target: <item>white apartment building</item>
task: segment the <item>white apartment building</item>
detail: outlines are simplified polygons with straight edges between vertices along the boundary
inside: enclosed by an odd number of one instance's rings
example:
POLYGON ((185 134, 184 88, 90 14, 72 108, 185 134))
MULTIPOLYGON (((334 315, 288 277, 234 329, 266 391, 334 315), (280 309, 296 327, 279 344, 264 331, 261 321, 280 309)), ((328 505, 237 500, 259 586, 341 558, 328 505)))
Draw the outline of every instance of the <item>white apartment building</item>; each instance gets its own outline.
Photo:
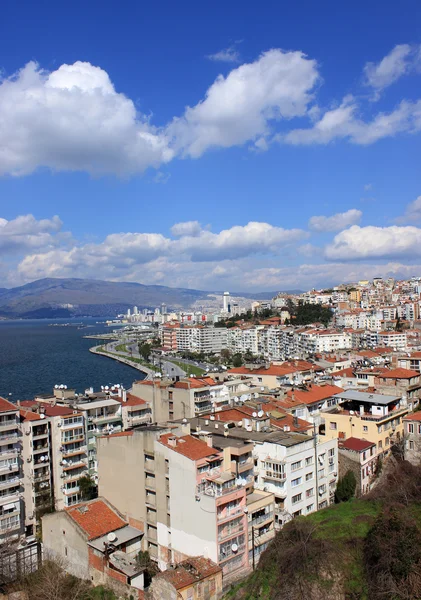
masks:
POLYGON ((407 337, 406 332, 388 331, 381 331, 377 333, 379 346, 384 347, 390 347, 399 351, 407 351, 407 337))
POLYGON ((15 405, 0 397, 0 544, 7 540, 17 540, 23 532, 22 497, 22 490, 21 451, 21 437, 19 429, 19 410, 15 405))
POLYGON ((334 443, 319 442, 319 439, 300 434, 293 434, 287 435, 282 432, 272 434, 260 443, 255 444, 254 454, 257 465, 254 470, 257 475, 256 487, 274 494, 275 498, 275 525, 280 526, 286 522, 292 517, 309 514, 325 507, 334 502, 334 494, 336 489, 338 472, 338 449, 337 440, 330 440, 334 443))
POLYGON ((332 330, 309 330, 307 331, 302 331, 299 335, 299 345, 300 351, 304 354, 310 354, 328 352, 333 352, 339 350, 346 350, 352 348, 352 340, 351 335, 345 332, 341 332, 332 330))
POLYGON ((194 326, 182 327, 176 330, 177 349, 201 353, 219 353, 222 349, 227 348, 227 329, 225 328, 194 326))

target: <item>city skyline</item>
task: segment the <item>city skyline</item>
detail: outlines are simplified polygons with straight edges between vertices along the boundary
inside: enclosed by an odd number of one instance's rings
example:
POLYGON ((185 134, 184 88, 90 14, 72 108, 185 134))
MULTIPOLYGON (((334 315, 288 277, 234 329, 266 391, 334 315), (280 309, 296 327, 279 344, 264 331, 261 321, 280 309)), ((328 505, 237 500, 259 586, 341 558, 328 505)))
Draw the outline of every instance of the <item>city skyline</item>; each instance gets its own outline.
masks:
POLYGON ((130 2, 116 14, 107 4, 99 16, 94 8, 76 3, 73 14, 66 13, 67 29, 60 27, 64 14, 56 7, 45 24, 37 9, 26 1, 24 13, 8 1, 1 29, 0 132, 2 147, 0 154, 0 287, 12 287, 45 277, 81 277, 206 289, 264 290, 318 287, 378 276, 409 277, 421 272, 421 185, 419 171, 421 103, 418 93, 421 62, 421 48, 417 24, 420 8, 412 1, 404 14, 380 3, 356 3, 346 15, 307 3, 295 8, 267 4, 268 12, 258 24, 251 4, 231 5, 221 19, 217 7, 167 6, 164 11, 130 2))

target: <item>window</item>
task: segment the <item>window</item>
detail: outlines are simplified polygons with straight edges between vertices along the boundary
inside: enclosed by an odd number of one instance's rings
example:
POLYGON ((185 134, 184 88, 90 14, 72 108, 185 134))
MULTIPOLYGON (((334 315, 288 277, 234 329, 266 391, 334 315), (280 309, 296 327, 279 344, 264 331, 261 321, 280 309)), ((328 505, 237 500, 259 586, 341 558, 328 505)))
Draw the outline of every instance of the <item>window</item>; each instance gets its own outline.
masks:
POLYGON ((295 487, 301 484, 302 482, 302 478, 300 477, 291 481, 291 487, 295 487))
POLYGON ((314 507, 314 504, 311 504, 306 507, 306 512, 308 513, 312 511, 313 511, 314 507))
POLYGON ((390 439, 388 436, 385 441, 385 445, 388 446, 390 445, 390 439))
POLYGON ((365 462, 366 458, 366 451, 364 451, 363 454, 363 459, 365 462))
POLYGON ((364 425, 363 428, 363 432, 366 433, 368 432, 368 426, 364 425))
POLYGON ((292 504, 294 504, 300 502, 302 499, 302 493, 295 495, 292 498, 292 504))
POLYGON ((414 443, 413 441, 409 441, 409 448, 410 450, 414 450, 414 443))
POLYGON ((421 425, 418 425, 418 433, 421 434, 421 425))
POLYGON ((305 461, 305 465, 308 466, 313 464, 313 457, 311 456, 309 457, 307 457, 305 461))
POLYGON ((291 464, 291 471, 295 471, 301 468, 302 461, 298 461, 291 464))
POLYGON ((307 473, 305 479, 307 480, 305 481, 309 481, 312 480, 314 475, 313 476, 313 472, 309 472, 311 473, 307 473))
POLYGON ((330 429, 333 430, 337 430, 337 422, 330 422, 330 429))
POLYGON ((306 490, 306 498, 309 498, 314 496, 314 488, 309 488, 311 489, 306 490))
POLYGON ((383 445, 381 439, 378 444, 380 450, 381 448, 382 450, 383 445))
POLYGON ((335 455, 335 448, 331 448, 330 450, 329 448, 328 455, 330 457, 334 457, 335 455))

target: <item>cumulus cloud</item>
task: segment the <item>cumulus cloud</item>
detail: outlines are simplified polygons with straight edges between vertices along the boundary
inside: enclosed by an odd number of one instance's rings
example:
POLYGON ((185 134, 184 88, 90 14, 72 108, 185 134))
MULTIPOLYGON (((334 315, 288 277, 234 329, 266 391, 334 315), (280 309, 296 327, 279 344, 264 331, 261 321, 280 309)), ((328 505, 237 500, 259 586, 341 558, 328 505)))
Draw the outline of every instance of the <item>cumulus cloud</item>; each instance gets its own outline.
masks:
POLYGON ((122 94, 117 93, 106 72, 86 62, 77 62, 72 65, 63 65, 51 74, 43 70, 34 62, 30 62, 15 75, 2 81, 0 87, 0 174, 25 175, 40 167, 48 167, 54 170, 82 170, 94 174, 128 174, 142 171, 149 166, 157 166, 172 159, 173 153, 169 148, 164 134, 151 126, 146 117, 138 113, 132 101, 122 94))
POLYGON ((342 213, 338 213, 330 217, 322 216, 314 216, 310 218, 308 225, 311 230, 318 232, 329 232, 340 231, 345 228, 358 223, 362 216, 362 211, 355 209, 351 209, 342 213))
POLYGON ((32 214, 19 216, 11 221, 0 217, 0 253, 5 255, 25 251, 39 250, 45 248, 50 248, 57 245, 61 241, 63 241, 63 236, 55 236, 62 229, 62 222, 58 216, 55 216, 50 219, 45 219, 37 220, 32 214))
POLYGON ((390 137, 402 132, 413 133, 421 131, 421 100, 413 102, 404 100, 398 105, 396 109, 388 113, 380 112, 370 121, 364 122, 358 115, 359 108, 355 99, 351 96, 347 96, 340 106, 326 112, 319 121, 315 123, 313 127, 293 130, 278 139, 286 143, 296 145, 326 144, 339 139, 347 139, 354 144, 368 145, 386 137, 390 137))
POLYGON ((177 237, 182 236, 195 236, 199 235, 202 230, 201 224, 197 221, 189 221, 187 222, 183 222, 175 224, 171 227, 171 234, 177 237))
POLYGON ((330 260, 339 260, 350 261, 375 258, 380 259, 402 258, 411 259, 421 255, 421 229, 413 226, 399 227, 400 226, 380 227, 371 226, 363 227, 355 225, 350 228, 337 234, 331 243, 325 247, 325 257, 330 260))
POLYGON ((365 65, 364 70, 365 84, 373 88, 377 92, 381 91, 392 84, 415 67, 419 60, 420 46, 411 46, 408 44, 401 44, 395 46, 389 54, 382 59, 379 63, 369 62, 365 65))
POLYGON ((271 122, 305 115, 319 77, 316 61, 308 59, 302 52, 285 52, 276 48, 261 55, 259 59, 252 63, 242 65, 233 70, 224 78, 221 74, 207 91, 205 99, 193 107, 188 107, 183 117, 175 120, 168 128, 168 132, 172 137, 172 146, 184 156, 199 157, 208 149, 214 147, 229 147, 243 144, 269 134, 271 122))
MULTIPOLYGON (((80 245, 69 249, 59 248, 48 248, 40 252, 29 252, 18 265, 19 276, 24 280, 31 280, 43 277, 54 277, 73 276, 112 279, 120 278, 127 279, 135 275, 139 278, 139 269, 143 266, 159 260, 176 260, 183 264, 194 263, 211 263, 215 261, 229 261, 277 252, 305 238, 309 234, 299 229, 289 230, 273 226, 267 223, 251 222, 243 226, 235 226, 217 233, 202 229, 197 221, 175 224, 171 233, 179 239, 170 238, 158 233, 119 233, 108 235, 103 242, 80 245)), ((159 272, 166 273, 160 267, 159 272)))
POLYGON ((417 222, 421 221, 421 196, 417 198, 407 206, 404 215, 403 215, 395 220, 398 223, 417 222))
POLYGON ((207 57, 209 60, 219 62, 236 63, 240 62, 240 52, 236 49, 235 45, 232 45, 227 48, 221 50, 213 54, 208 55, 207 57))

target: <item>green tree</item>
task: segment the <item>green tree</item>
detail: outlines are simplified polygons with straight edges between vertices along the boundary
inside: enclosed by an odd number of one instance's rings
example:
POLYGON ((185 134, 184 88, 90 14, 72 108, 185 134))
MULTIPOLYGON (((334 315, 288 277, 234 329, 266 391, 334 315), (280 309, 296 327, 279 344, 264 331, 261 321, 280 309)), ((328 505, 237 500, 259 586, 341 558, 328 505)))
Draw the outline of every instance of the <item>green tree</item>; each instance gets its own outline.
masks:
POLYGON ((85 475, 80 478, 78 483, 79 485, 82 500, 85 501, 91 500, 98 497, 98 488, 94 481, 90 475, 85 475))
POLYGON ((336 503, 348 501, 355 495, 356 485, 356 480, 355 475, 352 470, 348 470, 344 476, 339 478, 335 494, 335 499, 336 503))
POLYGON ((144 359, 142 360, 148 361, 151 351, 151 345, 147 343, 139 343, 138 347, 140 356, 144 359))
POLYGON ((238 353, 233 356, 233 360, 232 362, 234 367, 237 368, 242 366, 243 362, 243 360, 241 354, 238 353))

